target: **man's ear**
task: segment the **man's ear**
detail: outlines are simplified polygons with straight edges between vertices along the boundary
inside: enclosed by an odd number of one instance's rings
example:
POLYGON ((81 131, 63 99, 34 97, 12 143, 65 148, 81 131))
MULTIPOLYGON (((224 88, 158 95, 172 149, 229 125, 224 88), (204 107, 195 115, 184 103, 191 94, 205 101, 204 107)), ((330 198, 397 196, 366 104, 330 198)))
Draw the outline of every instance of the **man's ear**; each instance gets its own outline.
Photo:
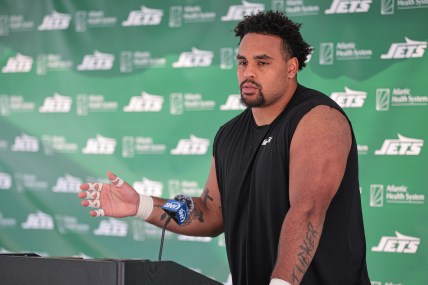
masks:
POLYGON ((287 73, 288 78, 295 78, 297 73, 299 69, 299 63, 297 58, 296 57, 292 57, 287 61, 288 69, 288 75, 287 73))

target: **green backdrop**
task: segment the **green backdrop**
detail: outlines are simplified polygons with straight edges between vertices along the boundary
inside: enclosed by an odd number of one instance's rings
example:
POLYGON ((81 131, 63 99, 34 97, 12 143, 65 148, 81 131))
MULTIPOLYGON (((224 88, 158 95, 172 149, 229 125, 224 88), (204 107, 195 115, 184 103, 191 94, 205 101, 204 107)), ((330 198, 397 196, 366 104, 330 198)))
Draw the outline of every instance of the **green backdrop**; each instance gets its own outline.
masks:
MULTIPOLYGON (((341 0, 327 1, 305 0, 241 1, 142 1, 0 0, 0 252, 35 252, 44 256, 81 256, 87 258, 142 258, 157 260, 161 231, 139 219, 91 218, 77 199, 78 185, 88 181, 106 181, 105 172, 110 169, 132 184, 140 193, 171 198, 178 193, 198 196, 202 192, 209 168, 213 139, 219 126, 242 111, 235 71, 235 58, 238 41, 233 34, 233 28, 243 16, 261 10, 284 10, 294 21, 301 23, 303 36, 315 49, 305 69, 298 75, 300 83, 326 93, 342 106, 351 119, 358 142, 361 191, 366 230, 368 265, 373 285, 420 285, 428 283, 428 250, 426 245, 428 212, 426 203, 428 158, 425 142, 428 138, 428 61, 426 53, 428 37, 428 2, 424 0, 341 0)), ((231 284, 222 235, 215 238, 197 238, 167 233, 162 259, 175 261, 224 283, 231 284)))

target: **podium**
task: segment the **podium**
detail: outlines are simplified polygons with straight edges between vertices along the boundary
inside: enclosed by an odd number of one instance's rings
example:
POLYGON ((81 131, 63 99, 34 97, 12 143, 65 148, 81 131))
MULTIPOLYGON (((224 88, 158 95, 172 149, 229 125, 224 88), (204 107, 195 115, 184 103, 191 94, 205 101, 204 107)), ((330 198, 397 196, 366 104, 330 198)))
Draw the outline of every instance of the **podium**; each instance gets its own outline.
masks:
POLYGON ((87 259, 68 257, 41 257, 35 254, 0 254, 0 284, 9 285, 103 285, 161 285, 178 284, 219 285, 220 283, 205 276, 180 265, 172 261, 151 261, 139 259, 87 259))

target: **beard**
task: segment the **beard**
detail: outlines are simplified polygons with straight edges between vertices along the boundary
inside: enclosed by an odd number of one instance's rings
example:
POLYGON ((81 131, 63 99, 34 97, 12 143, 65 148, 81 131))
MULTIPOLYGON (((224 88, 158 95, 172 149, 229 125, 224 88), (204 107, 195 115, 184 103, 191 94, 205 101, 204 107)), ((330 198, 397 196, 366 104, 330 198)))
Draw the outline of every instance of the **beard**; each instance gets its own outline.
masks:
POLYGON ((260 85, 255 82, 251 80, 244 80, 240 85, 240 93, 241 97, 240 100, 243 105, 247 107, 260 107, 264 105, 265 105, 266 101, 260 85), (245 83, 249 83, 254 85, 258 87, 258 94, 251 96, 251 98, 246 98, 243 94, 242 90, 243 86, 245 83), (257 98, 252 98, 254 96, 257 98))

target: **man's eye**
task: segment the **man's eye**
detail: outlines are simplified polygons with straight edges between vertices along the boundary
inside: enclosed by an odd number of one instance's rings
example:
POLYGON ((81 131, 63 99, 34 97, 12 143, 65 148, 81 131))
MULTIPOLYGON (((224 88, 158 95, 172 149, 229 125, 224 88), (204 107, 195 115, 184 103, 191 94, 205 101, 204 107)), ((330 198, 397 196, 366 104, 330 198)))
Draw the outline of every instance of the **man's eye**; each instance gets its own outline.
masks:
POLYGON ((267 65, 270 63, 266 62, 258 62, 258 65, 267 65))
POLYGON ((247 65, 247 62, 241 61, 240 62, 239 60, 238 65, 247 65))

